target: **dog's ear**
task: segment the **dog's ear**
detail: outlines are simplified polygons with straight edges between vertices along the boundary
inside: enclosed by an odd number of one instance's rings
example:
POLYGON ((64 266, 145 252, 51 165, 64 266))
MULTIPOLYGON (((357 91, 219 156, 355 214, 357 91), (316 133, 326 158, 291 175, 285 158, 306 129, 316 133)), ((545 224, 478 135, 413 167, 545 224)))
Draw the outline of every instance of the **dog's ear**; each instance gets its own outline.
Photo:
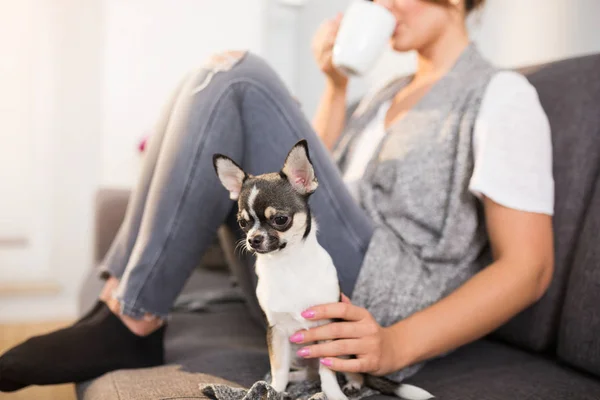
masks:
POLYGON ((292 148, 287 157, 283 167, 282 172, 285 175, 292 186, 297 192, 303 195, 310 195, 317 189, 318 183, 313 166, 310 160, 307 141, 303 140, 299 142, 292 148))
POLYGON ((223 185, 230 193, 230 198, 233 200, 237 200, 241 191, 242 185, 248 176, 235 162, 228 157, 220 154, 215 154, 213 157, 213 164, 218 177, 223 185))

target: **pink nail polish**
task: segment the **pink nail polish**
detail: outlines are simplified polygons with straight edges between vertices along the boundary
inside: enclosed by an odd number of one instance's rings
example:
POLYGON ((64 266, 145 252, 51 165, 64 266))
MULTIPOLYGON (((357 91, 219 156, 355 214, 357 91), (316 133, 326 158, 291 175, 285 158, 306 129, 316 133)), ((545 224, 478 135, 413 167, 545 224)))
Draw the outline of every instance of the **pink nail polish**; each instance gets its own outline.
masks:
POLYGON ((314 318, 315 316, 315 312, 312 310, 307 310, 301 313, 302 317, 309 319, 310 318, 314 318))
POLYGON ((309 356, 310 352, 311 351, 307 348, 303 348, 297 351, 297 355, 300 357, 305 357, 309 356))
POLYGON ((296 333, 290 337, 290 341, 294 343, 300 343, 303 341, 304 337, 305 336, 301 333, 296 333))
POLYGON ((332 361, 329 359, 320 359, 320 363, 328 367, 331 367, 332 365, 332 361))

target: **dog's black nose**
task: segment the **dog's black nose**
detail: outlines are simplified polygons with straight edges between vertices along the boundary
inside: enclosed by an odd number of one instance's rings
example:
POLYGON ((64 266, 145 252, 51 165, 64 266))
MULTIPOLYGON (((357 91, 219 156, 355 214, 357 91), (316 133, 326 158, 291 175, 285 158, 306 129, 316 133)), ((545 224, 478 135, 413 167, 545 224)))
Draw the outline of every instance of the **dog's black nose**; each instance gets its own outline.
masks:
POLYGON ((252 237, 250 241, 252 247, 254 248, 258 248, 263 243, 264 239, 265 238, 261 235, 257 235, 253 237, 252 237))

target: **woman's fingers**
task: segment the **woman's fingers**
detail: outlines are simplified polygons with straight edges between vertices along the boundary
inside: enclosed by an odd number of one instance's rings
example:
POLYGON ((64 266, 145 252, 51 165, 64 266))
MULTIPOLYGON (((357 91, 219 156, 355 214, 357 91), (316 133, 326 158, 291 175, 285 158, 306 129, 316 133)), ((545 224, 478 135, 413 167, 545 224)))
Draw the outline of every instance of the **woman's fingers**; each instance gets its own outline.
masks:
POLYGON ((333 22, 333 32, 335 36, 336 36, 338 32, 341 25, 341 22, 343 18, 343 14, 341 13, 340 13, 336 15, 336 17, 332 20, 333 22))
POLYGON ((302 316, 307 319, 311 320, 334 319, 342 319, 348 321, 356 321, 360 320, 368 315, 368 311, 365 309, 349 303, 341 302, 333 303, 311 307, 310 309, 303 312, 302 316))
POLYGON ((362 342, 356 339, 347 339, 343 340, 338 340, 321 343, 299 349, 297 352, 298 357, 309 358, 335 357, 342 356, 348 356, 362 353, 363 349, 362 342))
POLYGON ((332 20, 331 21, 331 28, 329 37, 331 46, 331 50, 333 47, 338 34, 343 16, 344 15, 340 13, 332 20))
POLYGON ((367 363, 364 358, 344 359, 332 357, 328 357, 320 359, 320 363, 328 367, 332 370, 342 372, 352 372, 356 373, 365 372, 369 372, 369 367, 368 369, 367 363))
POLYGON ((355 338, 359 338, 369 333, 364 330, 362 324, 358 324, 354 322, 334 322, 336 323, 331 323, 307 330, 298 332, 289 338, 294 343, 308 343, 317 341, 337 339, 355 338))
POLYGON ((320 36, 316 41, 316 45, 322 52, 326 52, 331 51, 335 42, 339 29, 342 17, 341 13, 334 18, 324 21, 319 29, 320 36))
POLYGON ((347 82, 347 78, 336 69, 333 64, 333 49, 342 18, 342 14, 338 14, 335 18, 330 19, 323 22, 317 31, 313 39, 312 47, 313 55, 321 71, 336 85, 342 85, 347 82))

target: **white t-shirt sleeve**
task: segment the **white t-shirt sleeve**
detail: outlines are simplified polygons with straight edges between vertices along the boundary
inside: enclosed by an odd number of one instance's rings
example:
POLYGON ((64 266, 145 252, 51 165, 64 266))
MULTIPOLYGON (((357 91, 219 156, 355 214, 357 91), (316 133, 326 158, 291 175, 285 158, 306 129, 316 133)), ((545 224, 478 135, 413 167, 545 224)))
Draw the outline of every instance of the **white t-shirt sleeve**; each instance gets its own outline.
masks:
POLYGON ((474 154, 474 170, 469 185, 469 190, 479 198, 485 196, 501 205, 518 210, 552 215, 554 207, 554 183, 552 169, 552 148, 549 121, 539 101, 536 90, 525 77, 515 72, 503 71, 497 73, 491 80, 486 90, 474 128, 473 144, 474 154))

